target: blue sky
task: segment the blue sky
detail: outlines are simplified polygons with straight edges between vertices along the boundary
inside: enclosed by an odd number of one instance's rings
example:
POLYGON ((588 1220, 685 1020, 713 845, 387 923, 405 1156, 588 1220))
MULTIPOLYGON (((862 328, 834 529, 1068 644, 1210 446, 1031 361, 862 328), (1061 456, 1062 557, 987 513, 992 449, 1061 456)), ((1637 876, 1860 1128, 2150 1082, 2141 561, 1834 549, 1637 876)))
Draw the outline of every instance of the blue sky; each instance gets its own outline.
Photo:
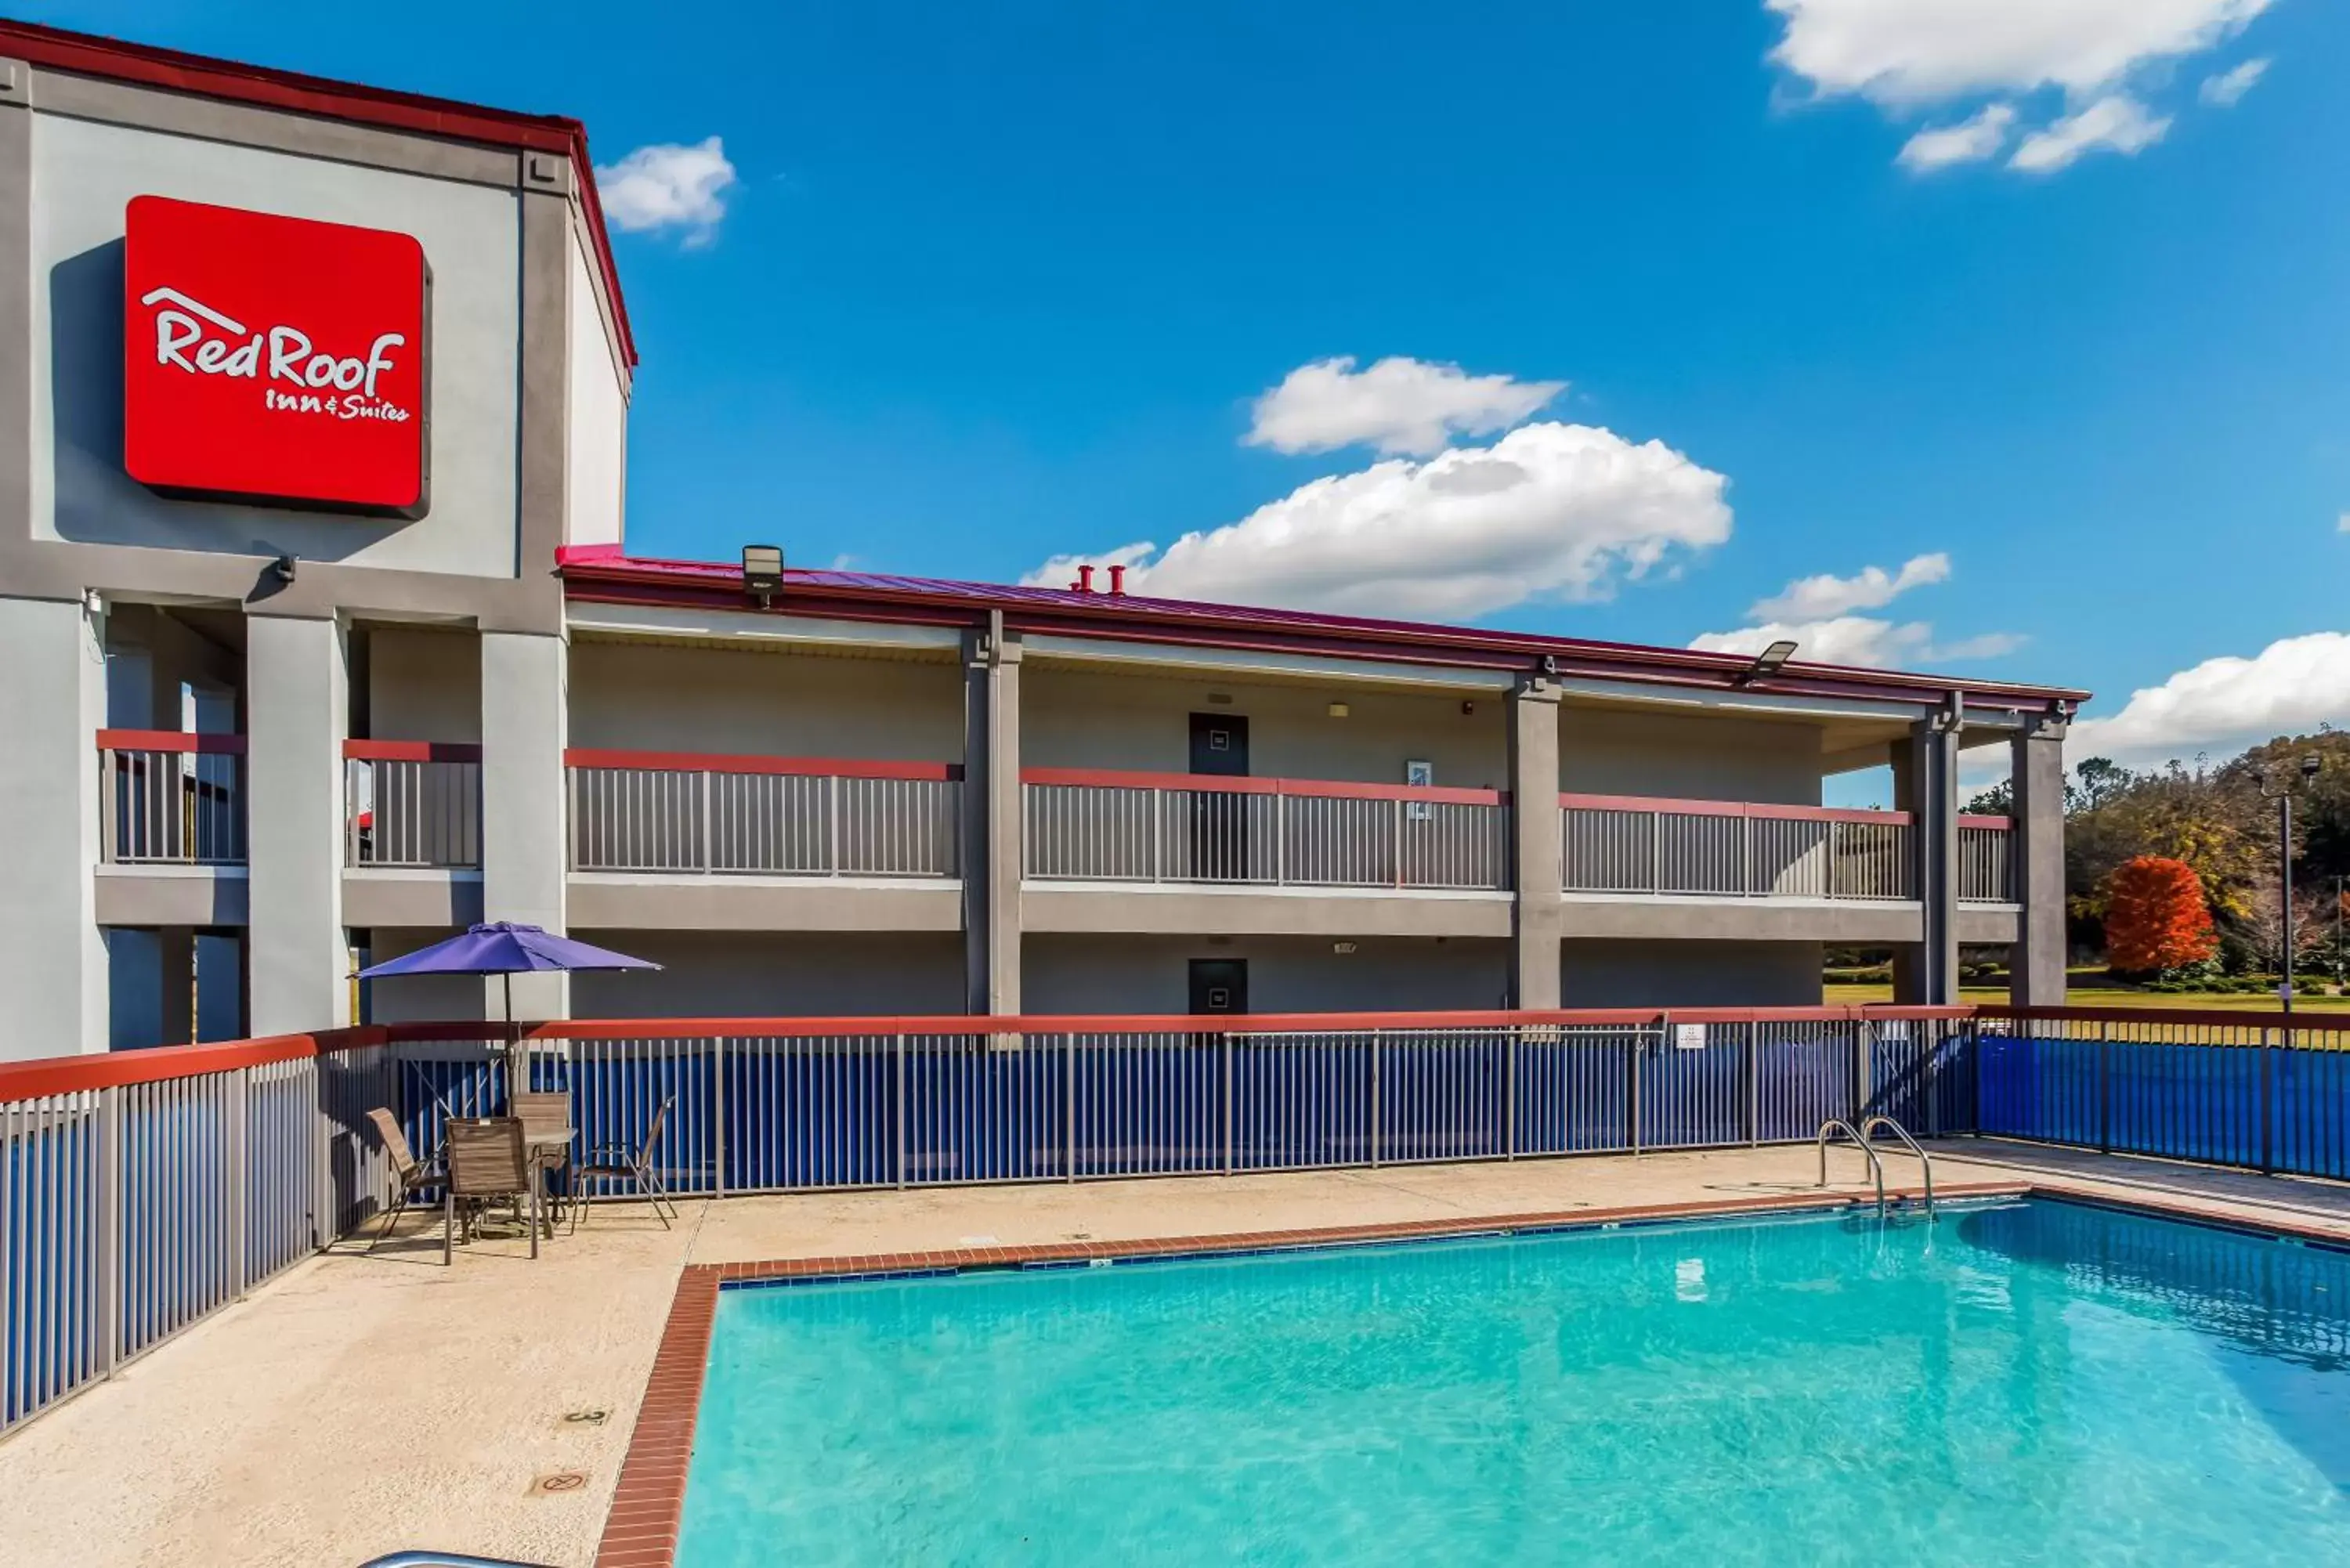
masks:
POLYGON ((2350 718, 2350 16, 2318 0, 1645 0, 1639 5, 841 4, 750 8, 293 7, 148 3, 31 5, 34 18, 308 71, 583 119, 604 165, 636 151, 676 215, 617 241, 643 362, 631 416, 629 542, 638 553, 727 557, 747 539, 779 541, 795 562, 1003 580, 1133 544, 1157 591, 1254 597, 1675 645, 1798 624, 1807 650, 2095 689, 2094 748, 2149 761, 2350 718))

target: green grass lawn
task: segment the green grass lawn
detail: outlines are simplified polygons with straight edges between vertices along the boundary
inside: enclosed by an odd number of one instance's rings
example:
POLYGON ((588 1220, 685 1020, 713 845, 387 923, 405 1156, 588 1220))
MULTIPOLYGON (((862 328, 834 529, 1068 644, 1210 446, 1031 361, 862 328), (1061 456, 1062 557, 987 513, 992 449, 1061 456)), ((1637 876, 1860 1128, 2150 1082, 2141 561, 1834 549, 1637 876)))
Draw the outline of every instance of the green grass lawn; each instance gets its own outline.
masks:
MULTIPOLYGON (((2215 1010, 2251 1012, 2273 1012, 2280 1003, 2272 993, 2175 993, 2149 992, 2115 982, 2104 971, 2076 969, 2069 972, 2066 1001, 2069 1005, 2089 1007, 2121 1007, 2152 1010, 2215 1010)), ((1893 1000, 1891 984, 1833 982, 1825 983, 1823 1002, 1828 1004, 1883 1003, 1893 1000)), ((2350 1012, 2350 996, 2328 996, 2296 991, 2296 1011, 2350 1012)), ((1970 1003, 2004 1003, 2007 1000, 2006 988, 2002 986, 1961 988, 1960 1001, 1970 1003)))

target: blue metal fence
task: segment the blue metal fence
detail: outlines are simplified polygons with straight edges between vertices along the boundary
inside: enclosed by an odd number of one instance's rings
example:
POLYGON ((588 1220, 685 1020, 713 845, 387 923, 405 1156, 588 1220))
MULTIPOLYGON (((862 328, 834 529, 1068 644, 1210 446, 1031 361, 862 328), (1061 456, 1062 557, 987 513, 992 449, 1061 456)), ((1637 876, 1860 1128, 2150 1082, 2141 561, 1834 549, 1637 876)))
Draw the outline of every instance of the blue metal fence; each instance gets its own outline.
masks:
MULTIPOLYGON (((549 1029, 515 1051, 533 1088, 568 1093, 579 1151, 645 1147, 672 1193, 705 1195, 1321 1168, 1809 1141, 1825 1117, 1884 1112, 1922 1136, 1979 1133, 2317 1176, 2350 1179, 2350 1023, 2006 1012, 1977 1018, 1794 1010, 1707 1017, 1518 1018, 1465 1023, 1193 1020, 994 1032, 964 1020, 896 1028, 835 1021, 798 1032, 713 1034, 645 1023, 639 1037, 604 1038, 609 1025, 549 1029)), ((420 1152, 439 1147, 448 1118, 504 1110, 510 1058, 501 1044, 430 1029, 323 1038, 315 1051, 193 1047, 88 1072, 47 1063, 0 1071, 0 1430, 30 1417, 379 1213, 390 1189, 386 1155, 364 1116, 388 1107, 420 1152)))
POLYGON ((2350 1179, 2350 1021, 2326 1016, 2297 1020, 2290 1028, 2276 1017, 2168 1019, 2158 1013, 2129 1019, 2023 1014, 1981 1020, 1973 1054, 1974 1129, 1987 1135, 2307 1176, 2350 1179))

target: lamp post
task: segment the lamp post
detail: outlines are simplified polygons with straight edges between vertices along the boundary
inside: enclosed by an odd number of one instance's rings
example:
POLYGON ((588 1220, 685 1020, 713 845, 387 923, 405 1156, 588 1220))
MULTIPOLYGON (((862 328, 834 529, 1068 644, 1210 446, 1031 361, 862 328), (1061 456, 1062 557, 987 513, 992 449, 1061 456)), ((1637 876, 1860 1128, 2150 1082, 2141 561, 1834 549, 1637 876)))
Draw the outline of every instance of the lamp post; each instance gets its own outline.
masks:
MULTIPOLYGON (((2264 772, 2259 784, 2262 799, 2273 799, 2279 805, 2281 993, 2282 1009, 2288 1016, 2293 1010, 2294 943, 2292 873, 2292 828, 2291 798, 2297 781, 2289 775, 2278 788, 2271 789, 2272 775, 2264 772)), ((2314 753, 2304 755, 2298 767, 2298 783, 2313 782, 2322 766, 2322 758, 2314 753)))

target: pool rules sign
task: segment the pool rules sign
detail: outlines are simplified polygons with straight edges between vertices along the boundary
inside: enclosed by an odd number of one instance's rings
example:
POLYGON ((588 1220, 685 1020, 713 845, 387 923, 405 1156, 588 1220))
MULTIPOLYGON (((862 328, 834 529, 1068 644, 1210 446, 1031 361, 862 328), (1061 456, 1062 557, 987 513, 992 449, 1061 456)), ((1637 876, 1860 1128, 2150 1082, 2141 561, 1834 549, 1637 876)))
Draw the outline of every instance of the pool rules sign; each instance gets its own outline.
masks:
POLYGON ((421 244, 406 234, 140 195, 126 208, 124 456, 130 477, 163 493, 415 518, 426 510, 429 478, 426 403, 430 276, 421 244))

